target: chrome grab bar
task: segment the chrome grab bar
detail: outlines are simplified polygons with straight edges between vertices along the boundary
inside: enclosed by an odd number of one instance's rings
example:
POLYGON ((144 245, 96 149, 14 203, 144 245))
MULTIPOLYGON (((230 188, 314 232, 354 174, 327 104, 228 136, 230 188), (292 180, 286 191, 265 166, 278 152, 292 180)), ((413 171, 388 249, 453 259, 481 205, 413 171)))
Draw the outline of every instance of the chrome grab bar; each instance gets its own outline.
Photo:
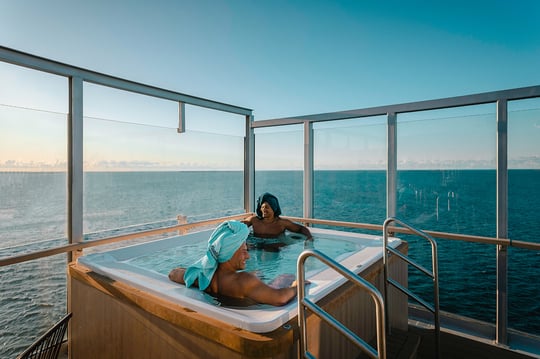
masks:
MULTIPOLYGON (((437 242, 431 236, 398 219, 393 217, 388 217, 383 224, 383 238, 384 242, 383 251, 384 277, 384 298, 386 303, 388 303, 388 285, 390 284, 411 298, 412 298, 434 314, 435 336, 435 347, 437 359, 440 357, 440 328, 439 305, 439 295, 437 242), (429 241, 432 249, 432 270, 430 271, 407 256, 396 250, 388 245, 388 226, 394 222, 408 229, 415 234, 429 241), (392 253, 422 272, 433 280, 434 303, 433 306, 400 284, 389 277, 389 267, 388 254, 392 253)), ((385 312, 388 330, 390 334, 391 330, 388 322, 389 318, 388 313, 388 307, 385 307, 385 312)))
POLYGON ((323 253, 317 250, 305 250, 300 255, 297 261, 298 301, 298 323, 300 330, 300 347, 303 352, 303 357, 314 358, 314 356, 309 352, 307 342, 307 327, 305 309, 309 309, 315 314, 358 346, 372 358, 377 358, 386 359, 386 354, 385 315, 384 304, 382 296, 375 286, 352 272, 323 253), (376 315, 377 351, 370 345, 308 298, 306 298, 305 291, 305 260, 311 256, 315 257, 370 294, 375 303, 376 315))

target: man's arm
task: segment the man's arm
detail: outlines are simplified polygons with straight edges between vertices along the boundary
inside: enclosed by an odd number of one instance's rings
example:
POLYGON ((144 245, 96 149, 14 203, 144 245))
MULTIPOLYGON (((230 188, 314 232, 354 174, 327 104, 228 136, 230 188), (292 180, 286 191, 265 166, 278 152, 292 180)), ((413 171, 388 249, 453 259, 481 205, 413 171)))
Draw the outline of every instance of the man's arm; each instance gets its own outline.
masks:
POLYGON ((292 286, 278 289, 270 287, 253 274, 245 272, 242 272, 241 282, 243 287, 244 296, 253 300, 259 303, 277 306, 282 306, 288 303, 298 294, 295 281, 292 286))
MULTIPOLYGON (((184 276, 186 269, 184 268, 179 267, 179 268, 172 269, 168 276, 170 280, 181 284, 185 284, 184 276)), ((198 282, 196 279, 196 282, 194 284, 198 286, 198 282)))

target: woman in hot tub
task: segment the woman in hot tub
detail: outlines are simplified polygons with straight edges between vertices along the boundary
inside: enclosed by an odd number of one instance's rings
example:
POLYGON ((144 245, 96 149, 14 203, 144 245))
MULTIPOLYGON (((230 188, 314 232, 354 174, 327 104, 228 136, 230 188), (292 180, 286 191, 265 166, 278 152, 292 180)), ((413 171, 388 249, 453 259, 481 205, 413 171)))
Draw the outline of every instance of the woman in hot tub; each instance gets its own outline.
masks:
POLYGON ((253 235, 260 240, 255 243, 248 243, 260 246, 266 249, 270 249, 284 245, 282 241, 265 241, 260 239, 267 238, 278 239, 282 236, 286 230, 297 233, 303 234, 307 240, 312 240, 313 238, 311 233, 307 227, 280 217, 281 211, 277 197, 271 194, 266 192, 259 197, 257 201, 257 215, 252 216, 242 221, 245 225, 253 227, 253 235))
POLYGON ((293 275, 280 276, 274 283, 269 285, 260 280, 255 274, 242 271, 246 265, 246 260, 250 257, 247 250, 246 241, 249 231, 246 225, 238 221, 226 221, 219 225, 210 236, 206 254, 196 262, 187 268, 175 268, 169 274, 169 279, 189 287, 194 286, 215 297, 222 302, 232 299, 243 301, 241 305, 248 305, 258 303, 280 306, 284 305, 297 296, 296 282, 293 275))

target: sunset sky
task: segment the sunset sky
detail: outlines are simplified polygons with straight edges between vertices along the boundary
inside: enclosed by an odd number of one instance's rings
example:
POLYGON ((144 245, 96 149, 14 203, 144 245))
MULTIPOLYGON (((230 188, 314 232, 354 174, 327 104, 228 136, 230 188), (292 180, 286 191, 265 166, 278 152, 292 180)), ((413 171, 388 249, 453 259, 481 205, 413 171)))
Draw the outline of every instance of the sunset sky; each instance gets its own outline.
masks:
MULTIPOLYGON (((188 94, 253 109, 256 120, 378 106, 540 85, 540 40, 540 2, 534 1, 369 1, 165 1, 0 0, 0 45, 84 68, 188 94)), ((242 116, 221 115, 189 108, 188 135, 180 142, 175 131, 177 105, 85 85, 85 168, 152 168, 156 170, 178 169, 235 168, 242 165, 241 150, 243 125, 242 116), (195 155, 186 152, 195 143, 206 149, 195 155), (156 140, 141 139, 151 133, 156 140), (121 142, 118 138, 129 133, 121 142)), ((58 169, 65 163, 65 114, 67 110, 67 80, 0 63, 0 170, 23 168, 58 169)), ((415 119, 402 125, 402 167, 429 166, 432 160, 450 161, 456 165, 463 160, 478 166, 493 166, 496 145, 492 133, 494 106, 485 106, 463 115, 463 126, 459 129, 450 121, 457 113, 429 114, 427 119, 415 119), (434 143, 421 143, 430 137, 434 143)), ((319 166, 322 170, 339 160, 338 168, 378 168, 384 160, 384 121, 318 132, 328 151, 320 151, 319 166), (352 154, 348 162, 343 153, 352 154)), ((515 105, 517 119, 509 130, 511 155, 520 166, 540 168, 540 121, 538 101, 515 105)), ((261 153, 278 142, 282 152, 273 150, 277 160, 267 166, 272 169, 301 168, 302 144, 288 145, 302 138, 299 127, 281 135, 260 133, 261 153)), ((272 159, 264 153, 259 154, 261 162, 272 159)))

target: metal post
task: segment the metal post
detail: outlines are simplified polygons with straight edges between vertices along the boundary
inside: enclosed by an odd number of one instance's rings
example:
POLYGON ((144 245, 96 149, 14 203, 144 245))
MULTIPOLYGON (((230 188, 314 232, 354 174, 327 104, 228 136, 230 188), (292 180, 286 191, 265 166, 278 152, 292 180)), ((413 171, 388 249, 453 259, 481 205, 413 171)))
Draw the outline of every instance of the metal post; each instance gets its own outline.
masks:
MULTIPOLYGON (((67 214, 68 212, 68 235, 69 243, 77 243, 83 241, 83 80, 79 77, 69 77, 69 103, 68 126, 68 169, 68 191, 67 195, 68 205, 67 214)), ((71 252, 68 259, 70 261, 75 259, 76 253, 71 252)))
POLYGON ((179 122, 177 130, 178 133, 184 133, 186 128, 185 125, 185 103, 180 101, 178 102, 179 106, 179 112, 178 110, 179 118, 179 122))
POLYGON ((304 124, 304 189, 303 198, 304 196, 303 210, 303 218, 313 218, 313 165, 314 167, 313 150, 314 145, 313 142, 313 123, 310 121, 305 121, 304 124))
POLYGON ((387 116, 387 217, 396 217, 397 200, 396 196, 397 186, 397 118, 396 113, 388 113, 387 116))
MULTIPOLYGON (((497 101, 497 204, 497 238, 508 238, 508 174, 507 151, 507 122, 508 118, 507 109, 507 100, 503 99, 497 101)), ((508 341, 507 335, 508 321, 508 287, 507 278, 508 256, 507 246, 503 245, 497 245, 497 297, 496 342, 500 344, 506 345, 508 341)))
POLYGON ((248 115, 244 118, 246 119, 245 124, 244 151, 244 208, 246 212, 250 212, 254 210, 255 206, 255 142, 254 129, 250 126, 254 120, 254 115, 248 115))

